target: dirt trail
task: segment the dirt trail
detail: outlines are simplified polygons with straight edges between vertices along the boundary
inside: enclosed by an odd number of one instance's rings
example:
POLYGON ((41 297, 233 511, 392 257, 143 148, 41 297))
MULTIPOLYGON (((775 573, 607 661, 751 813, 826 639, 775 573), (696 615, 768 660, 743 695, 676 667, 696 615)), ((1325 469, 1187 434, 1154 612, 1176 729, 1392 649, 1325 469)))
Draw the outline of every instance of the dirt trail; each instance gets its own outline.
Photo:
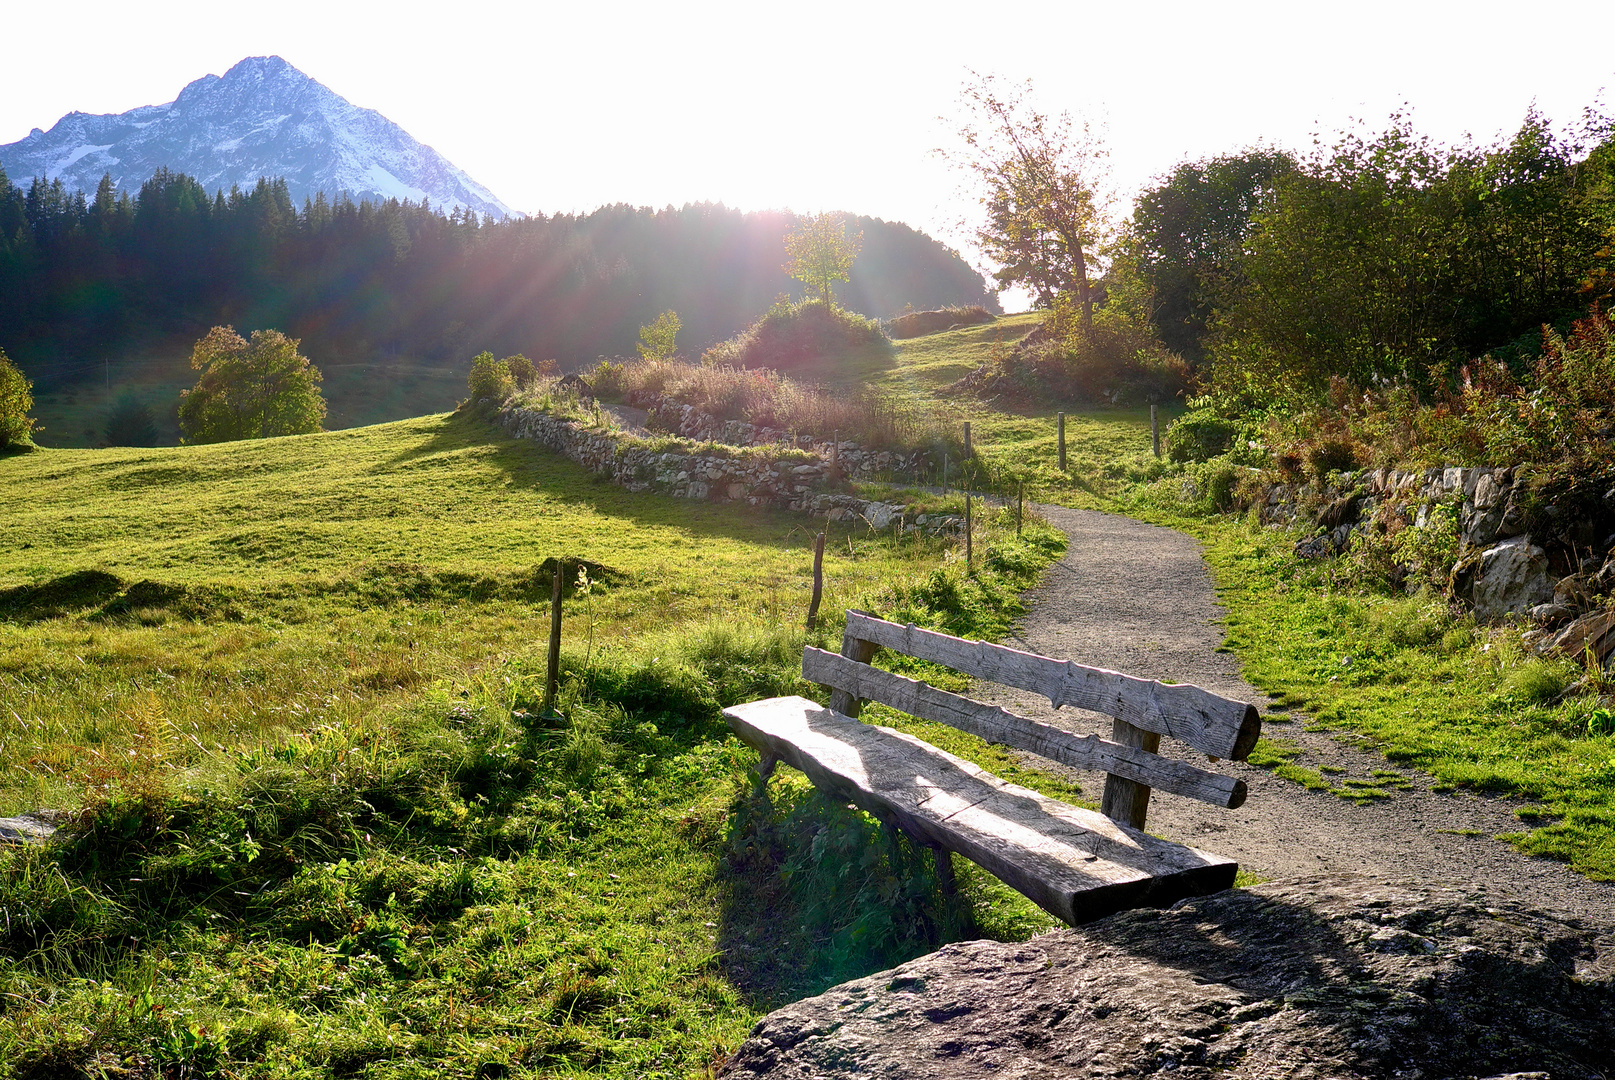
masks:
MULTIPOLYGON (((1246 780, 1250 794, 1245 806, 1232 811, 1158 792, 1151 800, 1149 831, 1239 859, 1243 866, 1265 877, 1314 874, 1322 870, 1357 871, 1413 880, 1479 885, 1556 913, 1615 925, 1615 884, 1591 882, 1560 863, 1521 854, 1492 836, 1524 827, 1513 813, 1518 801, 1467 794, 1435 794, 1428 777, 1351 744, 1351 736, 1303 731, 1303 717, 1277 724, 1265 715, 1270 700, 1243 682, 1235 656, 1216 651, 1223 639, 1221 609, 1197 541, 1182 533, 1113 514, 1040 506, 1040 513, 1069 535, 1069 551, 1027 599, 1032 607, 1008 642, 1035 652, 1148 677, 1192 683, 1255 703, 1264 711, 1264 734, 1295 740, 1303 749, 1298 764, 1344 768, 1333 780, 1370 777, 1373 770, 1394 769, 1413 785, 1376 804, 1356 805, 1331 794, 1311 791, 1242 763, 1219 765, 1246 780)), ((1074 731, 1110 734, 1110 719, 1075 709, 1053 710, 1046 699, 1011 688, 983 684, 976 695, 1074 731)), ((1086 794, 1097 799, 1103 775, 1051 767, 1076 776, 1086 794)), ((1028 756, 1028 763, 1048 769, 1052 763, 1028 756)), ((1164 740, 1163 754, 1181 750, 1164 740)))

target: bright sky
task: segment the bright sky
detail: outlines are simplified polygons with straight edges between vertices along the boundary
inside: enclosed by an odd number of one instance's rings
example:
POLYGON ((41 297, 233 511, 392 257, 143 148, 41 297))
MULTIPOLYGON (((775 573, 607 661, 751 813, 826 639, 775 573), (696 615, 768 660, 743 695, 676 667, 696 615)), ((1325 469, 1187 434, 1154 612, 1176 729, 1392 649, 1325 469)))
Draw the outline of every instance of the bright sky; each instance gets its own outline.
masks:
POLYGON ((911 223, 963 249, 967 238, 954 225, 970 208, 953 173, 930 152, 948 140, 967 68, 1032 81, 1045 111, 1070 110, 1107 126, 1114 178, 1124 197, 1176 163, 1264 141, 1298 149, 1360 117, 1377 127, 1405 101, 1421 129, 1445 141, 1513 130, 1533 101, 1555 120, 1568 121, 1599 99, 1615 110, 1615 1, 1597 0, 1306 3, 1207 2, 1087 3, 1026 0, 1009 5, 828 0, 817 3, 483 3, 470 6, 284 1, 273 6, 215 5, 169 18, 95 0, 73 5, 70 19, 49 4, 13 5, 5 17, 6 61, 0 68, 0 143, 11 142, 73 110, 103 113, 172 100, 187 82, 251 55, 278 54, 354 103, 382 112, 524 212, 573 211, 615 202, 657 206, 710 199, 742 208, 841 209, 911 223))

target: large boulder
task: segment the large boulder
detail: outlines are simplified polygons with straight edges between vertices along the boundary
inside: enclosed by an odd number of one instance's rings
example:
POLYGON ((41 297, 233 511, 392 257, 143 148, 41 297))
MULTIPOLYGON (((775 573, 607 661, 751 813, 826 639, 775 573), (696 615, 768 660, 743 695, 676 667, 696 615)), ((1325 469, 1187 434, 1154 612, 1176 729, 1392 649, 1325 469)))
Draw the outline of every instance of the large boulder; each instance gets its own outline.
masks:
POLYGON ((1455 887, 1393 884, 1366 876, 1334 875, 1259 886, 1181 902, 1169 910, 1141 909, 1015 944, 978 941, 947 946, 936 953, 780 1009, 761 1020, 722 1073, 730 1080, 852 1080, 856 1078, 1060 1078, 1157 1074, 1183 1078, 1487 1078, 1519 1073, 1571 1080, 1607 1077, 1615 1052, 1615 938, 1455 887))
POLYGON ((1553 602, 1554 586, 1545 552, 1526 536, 1516 536, 1483 549, 1472 563, 1471 572, 1465 591, 1478 620, 1485 622, 1497 621, 1509 615, 1525 612, 1538 605, 1553 602))

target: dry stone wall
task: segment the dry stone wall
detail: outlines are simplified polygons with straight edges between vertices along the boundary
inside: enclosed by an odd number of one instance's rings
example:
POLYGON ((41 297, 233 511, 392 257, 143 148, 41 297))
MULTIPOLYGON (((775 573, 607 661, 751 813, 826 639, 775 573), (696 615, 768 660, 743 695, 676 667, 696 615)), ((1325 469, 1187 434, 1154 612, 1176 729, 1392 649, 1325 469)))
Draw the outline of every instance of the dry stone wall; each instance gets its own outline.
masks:
POLYGON ((714 442, 736 446, 790 446, 808 451, 827 461, 833 460, 838 471, 848 479, 867 480, 914 476, 926 461, 926 453, 867 449, 855 441, 823 439, 797 435, 783 428, 753 425, 742 421, 720 419, 694 406, 678 402, 654 392, 633 391, 628 394, 628 404, 646 410, 657 426, 673 434, 699 442, 714 442))
MULTIPOLYGON (((1289 524, 1310 518, 1317 526, 1317 534, 1297 543, 1297 555, 1325 559, 1347 551, 1357 530, 1394 523, 1423 527, 1443 505, 1455 514, 1460 549, 1450 583, 1455 597, 1470 606, 1480 621, 1493 622, 1517 615, 1527 615, 1537 626, 1527 636, 1539 649, 1579 654, 1589 645, 1606 662, 1615 652, 1615 611, 1607 603, 1615 591, 1615 535, 1586 541, 1569 565, 1557 564, 1527 530, 1525 481, 1517 468, 1447 468, 1408 472, 1385 469, 1339 474, 1326 484, 1267 484, 1256 492, 1263 522, 1289 524)), ((1614 489, 1605 498, 1615 510, 1614 489)))
POLYGON ((905 535, 918 532, 930 535, 955 534, 963 529, 962 519, 948 514, 910 514, 903 505, 870 500, 836 489, 843 484, 833 463, 814 452, 770 454, 759 450, 741 453, 702 452, 681 444, 660 448, 534 409, 508 403, 497 413, 497 423, 515 438, 530 439, 633 492, 652 492, 677 498, 775 508, 814 515, 833 521, 865 521, 871 529, 899 528, 905 535))

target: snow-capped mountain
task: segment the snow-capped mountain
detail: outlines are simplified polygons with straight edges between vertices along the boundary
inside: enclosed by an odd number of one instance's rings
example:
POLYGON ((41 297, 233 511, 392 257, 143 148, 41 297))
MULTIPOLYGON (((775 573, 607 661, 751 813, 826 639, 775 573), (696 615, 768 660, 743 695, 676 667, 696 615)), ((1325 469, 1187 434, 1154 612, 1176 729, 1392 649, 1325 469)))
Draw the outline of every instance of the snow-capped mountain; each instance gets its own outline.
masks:
POLYGON ((278 56, 244 58, 222 76, 208 75, 187 85, 173 102, 107 116, 71 112, 47 132, 36 128, 23 140, 0 146, 0 165, 19 186, 40 175, 93 195, 103 174, 110 174, 118 189, 132 193, 160 167, 192 175, 210 192, 238 185, 248 191, 260 177, 284 177, 296 203, 323 190, 329 198, 346 191, 356 198, 429 199, 433 207, 449 211, 467 207, 498 219, 516 215, 510 208, 447 159, 374 110, 358 108, 278 56))

